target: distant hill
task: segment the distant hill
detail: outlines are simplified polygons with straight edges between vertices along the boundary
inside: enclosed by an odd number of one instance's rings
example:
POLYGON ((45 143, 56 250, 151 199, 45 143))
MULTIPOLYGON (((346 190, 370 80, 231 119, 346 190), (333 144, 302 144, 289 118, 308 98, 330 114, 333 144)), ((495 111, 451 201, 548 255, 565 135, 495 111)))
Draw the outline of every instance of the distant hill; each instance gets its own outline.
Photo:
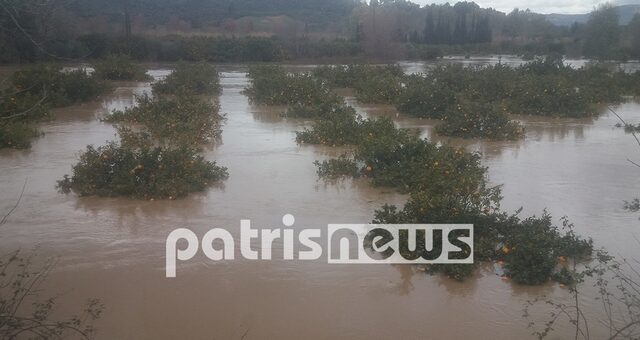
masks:
MULTIPOLYGON (((552 23, 556 25, 565 26, 569 26, 575 23, 584 23, 588 21, 590 14, 586 13, 584 14, 549 14, 545 17, 552 23)), ((633 4, 631 5, 625 5, 617 6, 616 9, 618 13, 621 25, 625 25, 628 24, 636 13, 640 13, 640 5, 633 4)))

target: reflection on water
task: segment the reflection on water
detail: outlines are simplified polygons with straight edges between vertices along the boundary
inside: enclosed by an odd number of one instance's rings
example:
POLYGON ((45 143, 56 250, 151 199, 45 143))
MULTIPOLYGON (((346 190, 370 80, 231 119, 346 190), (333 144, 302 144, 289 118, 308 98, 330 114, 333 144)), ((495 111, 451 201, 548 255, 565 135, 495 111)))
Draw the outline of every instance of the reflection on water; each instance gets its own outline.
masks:
MULTIPOLYGON (((238 254, 235 261, 215 263, 200 257, 178 268, 178 279, 164 279, 164 239, 176 227, 190 227, 200 235, 212 227, 227 227, 237 238, 240 219, 249 218, 255 227, 280 227, 283 213, 296 215, 295 228, 324 228, 329 223, 359 223, 371 221, 374 210, 386 203, 402 205, 406 197, 386 188, 372 188, 365 180, 343 180, 333 184, 317 180, 313 160, 334 157, 348 149, 316 146, 297 146, 294 132, 308 125, 309 121, 281 117, 282 109, 253 106, 241 92, 247 82, 244 68, 224 66, 222 76, 221 112, 226 114, 221 143, 205 150, 205 157, 229 168, 230 178, 222 185, 177 201, 146 201, 61 195, 54 190, 55 181, 70 171, 80 151, 88 144, 100 145, 116 135, 112 125, 99 122, 101 115, 133 104, 134 95, 149 91, 149 83, 119 83, 114 93, 102 100, 55 111, 56 119, 41 126, 46 135, 34 142, 32 150, 0 150, 0 210, 6 211, 15 203, 25 178, 29 182, 19 207, 1 231, 0 248, 4 251, 40 245, 40 253, 61 258, 46 288, 46 293, 65 293, 62 309, 82 303, 86 297, 100 297, 108 308, 99 324, 99 338, 184 338, 186 329, 190 338, 239 338, 248 331, 246 338, 405 338, 479 338, 510 339, 530 336, 526 321, 520 317, 524 302, 542 294, 561 299, 568 293, 554 285, 524 287, 501 281, 490 263, 477 272, 475 278, 459 283, 442 276, 426 276, 421 267, 382 265, 329 265, 320 261, 245 261, 238 254)), ((392 117, 399 126, 418 129, 425 137, 481 152, 492 182, 503 185, 504 208, 511 211, 523 206, 526 214, 539 213, 546 208, 556 217, 568 215, 579 233, 593 237, 597 246, 604 246, 621 255, 640 257, 634 238, 639 223, 637 217, 622 210, 622 201, 640 195, 639 171, 625 160, 640 155, 632 137, 614 126, 617 119, 608 113, 593 119, 552 119, 519 117, 528 131, 523 141, 497 142, 440 138, 432 130, 437 122, 401 116, 391 107, 359 105, 347 91, 347 99, 362 115, 392 117)), ((640 104, 626 103, 615 109, 630 122, 640 122, 640 104)), ((166 69, 150 71, 156 79, 169 73, 166 69)), ((584 305, 597 311, 597 303, 585 297, 584 305)), ((559 328, 559 335, 571 335, 570 328, 559 328)), ((596 338, 602 330, 591 329, 596 338)))
MULTIPOLYGON (((400 66, 404 69, 406 73, 424 73, 426 69, 432 68, 439 64, 446 63, 458 63, 464 65, 494 65, 499 63, 510 66, 515 67, 519 66, 528 62, 518 57, 506 55, 505 56, 495 55, 496 56, 467 58, 456 56, 445 57, 436 61, 428 63, 417 61, 407 61, 399 62, 400 66)), ((607 66, 613 69, 621 69, 627 72, 634 72, 640 70, 640 61, 631 61, 626 63, 609 63, 607 66)), ((565 63, 575 68, 585 67, 594 62, 586 59, 570 59, 564 59, 565 63)))

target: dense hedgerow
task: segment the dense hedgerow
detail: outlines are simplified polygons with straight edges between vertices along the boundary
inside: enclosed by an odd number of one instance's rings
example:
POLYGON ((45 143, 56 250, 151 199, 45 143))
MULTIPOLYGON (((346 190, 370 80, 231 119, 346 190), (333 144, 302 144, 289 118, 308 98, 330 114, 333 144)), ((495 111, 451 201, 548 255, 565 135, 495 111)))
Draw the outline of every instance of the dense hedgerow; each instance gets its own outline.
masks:
POLYGON ((173 144, 192 146, 212 141, 221 134, 220 125, 224 117, 219 114, 219 105, 199 99, 188 93, 180 93, 174 98, 157 97, 153 98, 145 94, 136 98, 136 105, 121 111, 116 110, 103 119, 106 121, 116 123, 126 122, 143 124, 153 138, 173 144))
POLYGON ((148 147, 133 148, 122 146, 115 142, 96 148, 90 145, 80 157, 80 162, 73 166, 73 172, 71 176, 65 175, 63 179, 58 182, 58 189, 65 193, 74 192, 82 196, 96 195, 101 196, 124 196, 143 199, 158 198, 167 198, 171 199, 183 197, 192 192, 203 191, 206 187, 229 176, 226 169, 206 160, 193 149, 185 147, 174 148, 148 147))
POLYGON ((123 81, 127 80, 132 81, 144 81, 149 80, 152 78, 146 74, 146 70, 134 61, 130 56, 122 54, 117 55, 109 55, 95 64, 94 67, 95 71, 95 75, 101 78, 111 80, 119 80, 123 81))
POLYGON ((53 106, 58 107, 66 106, 81 102, 92 100, 107 92, 110 88, 107 84, 92 75, 88 75, 84 69, 78 69, 64 72, 60 66, 43 65, 28 68, 20 70, 13 74, 11 80, 13 85, 17 90, 29 93, 35 96, 44 97, 46 102, 53 106))
POLYGON ((198 63, 192 64, 181 62, 176 65, 172 73, 162 80, 152 85, 154 93, 167 94, 174 94, 187 91, 196 94, 219 94, 221 90, 220 81, 218 73, 214 66, 206 63, 198 63))

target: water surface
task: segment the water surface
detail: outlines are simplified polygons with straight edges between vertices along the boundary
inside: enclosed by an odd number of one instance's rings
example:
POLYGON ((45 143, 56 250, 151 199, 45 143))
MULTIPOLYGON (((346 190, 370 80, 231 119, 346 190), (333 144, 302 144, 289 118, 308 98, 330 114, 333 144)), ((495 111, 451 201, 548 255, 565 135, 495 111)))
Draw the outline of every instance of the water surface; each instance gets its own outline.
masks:
MULTIPOLYGON (((88 297, 101 298, 107 309, 98 323, 99 339, 176 338, 213 339, 292 338, 387 339, 453 338, 511 339, 531 336, 521 312, 525 300, 544 295, 565 299, 567 291, 557 286, 524 287, 501 281, 490 264, 478 271, 474 278, 461 283, 439 276, 429 276, 412 266, 372 265, 329 265, 320 261, 246 261, 238 253, 234 262, 213 262, 201 257, 179 266, 177 279, 164 279, 164 242, 171 229, 187 226, 200 235, 212 227, 225 227, 237 236, 240 219, 251 219, 255 227, 282 227, 281 216, 289 212, 296 217, 295 228, 323 228, 329 223, 364 223, 372 220, 374 210, 386 203, 402 204, 406 198, 390 189, 373 188, 364 180, 345 180, 334 184, 318 181, 312 161, 338 156, 345 149, 295 145, 295 132, 308 125, 309 121, 281 118, 279 109, 251 105, 241 91, 248 84, 244 67, 223 66, 221 112, 226 114, 221 143, 206 148, 205 157, 229 168, 230 177, 224 183, 181 200, 141 201, 117 198, 76 197, 57 193, 54 182, 69 172, 86 144, 100 145, 115 138, 115 128, 98 120, 110 110, 132 105, 134 95, 149 91, 149 83, 118 83, 114 93, 98 101, 55 111, 56 120, 41 124, 46 135, 35 141, 31 150, 0 150, 0 209, 6 211, 15 204, 26 179, 26 189, 20 204, 0 233, 0 250, 33 249, 44 256, 60 258, 45 287, 44 294, 63 294, 60 311, 69 314, 88 297)), ((503 184, 503 208, 510 211, 524 206, 523 215, 540 214, 545 208, 557 218, 566 215, 576 224, 577 231, 619 255, 640 258, 637 241, 639 217, 622 210, 623 201, 640 195, 639 170, 626 159, 640 159, 640 150, 631 136, 615 126, 616 117, 606 112, 594 119, 554 119, 519 117, 526 128, 526 138, 515 142, 494 142, 441 138, 433 134, 434 121, 399 116, 392 107, 360 105, 350 96, 346 99, 365 116, 391 115, 399 126, 421 129, 424 136, 480 152, 494 184, 503 184)), ((630 122, 640 123, 640 104, 626 103, 614 109, 630 122)), ((599 303, 585 296, 583 303, 588 313, 598 315, 599 303)), ((573 335, 567 326, 558 328, 560 338, 573 335)), ((156 78, 168 74, 166 68, 151 71, 156 78)), ((604 329, 594 328, 591 334, 604 335, 604 329)), ((403 64, 407 70, 425 65, 403 64)))

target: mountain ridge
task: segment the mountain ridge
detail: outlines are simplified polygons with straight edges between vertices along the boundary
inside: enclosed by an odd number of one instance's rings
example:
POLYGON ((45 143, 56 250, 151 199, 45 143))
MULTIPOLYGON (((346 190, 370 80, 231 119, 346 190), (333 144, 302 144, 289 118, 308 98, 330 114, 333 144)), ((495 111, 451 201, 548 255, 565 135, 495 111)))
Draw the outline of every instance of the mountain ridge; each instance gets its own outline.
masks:
MULTIPOLYGON (((563 26, 570 26, 575 23, 584 23, 588 21, 590 13, 578 14, 563 14, 553 13, 551 14, 546 14, 545 16, 547 20, 556 25, 563 26)), ((625 25, 629 23, 632 19, 635 14, 640 13, 640 4, 630 4, 626 5, 614 6, 617 12, 619 17, 619 22, 621 25, 625 25)))

